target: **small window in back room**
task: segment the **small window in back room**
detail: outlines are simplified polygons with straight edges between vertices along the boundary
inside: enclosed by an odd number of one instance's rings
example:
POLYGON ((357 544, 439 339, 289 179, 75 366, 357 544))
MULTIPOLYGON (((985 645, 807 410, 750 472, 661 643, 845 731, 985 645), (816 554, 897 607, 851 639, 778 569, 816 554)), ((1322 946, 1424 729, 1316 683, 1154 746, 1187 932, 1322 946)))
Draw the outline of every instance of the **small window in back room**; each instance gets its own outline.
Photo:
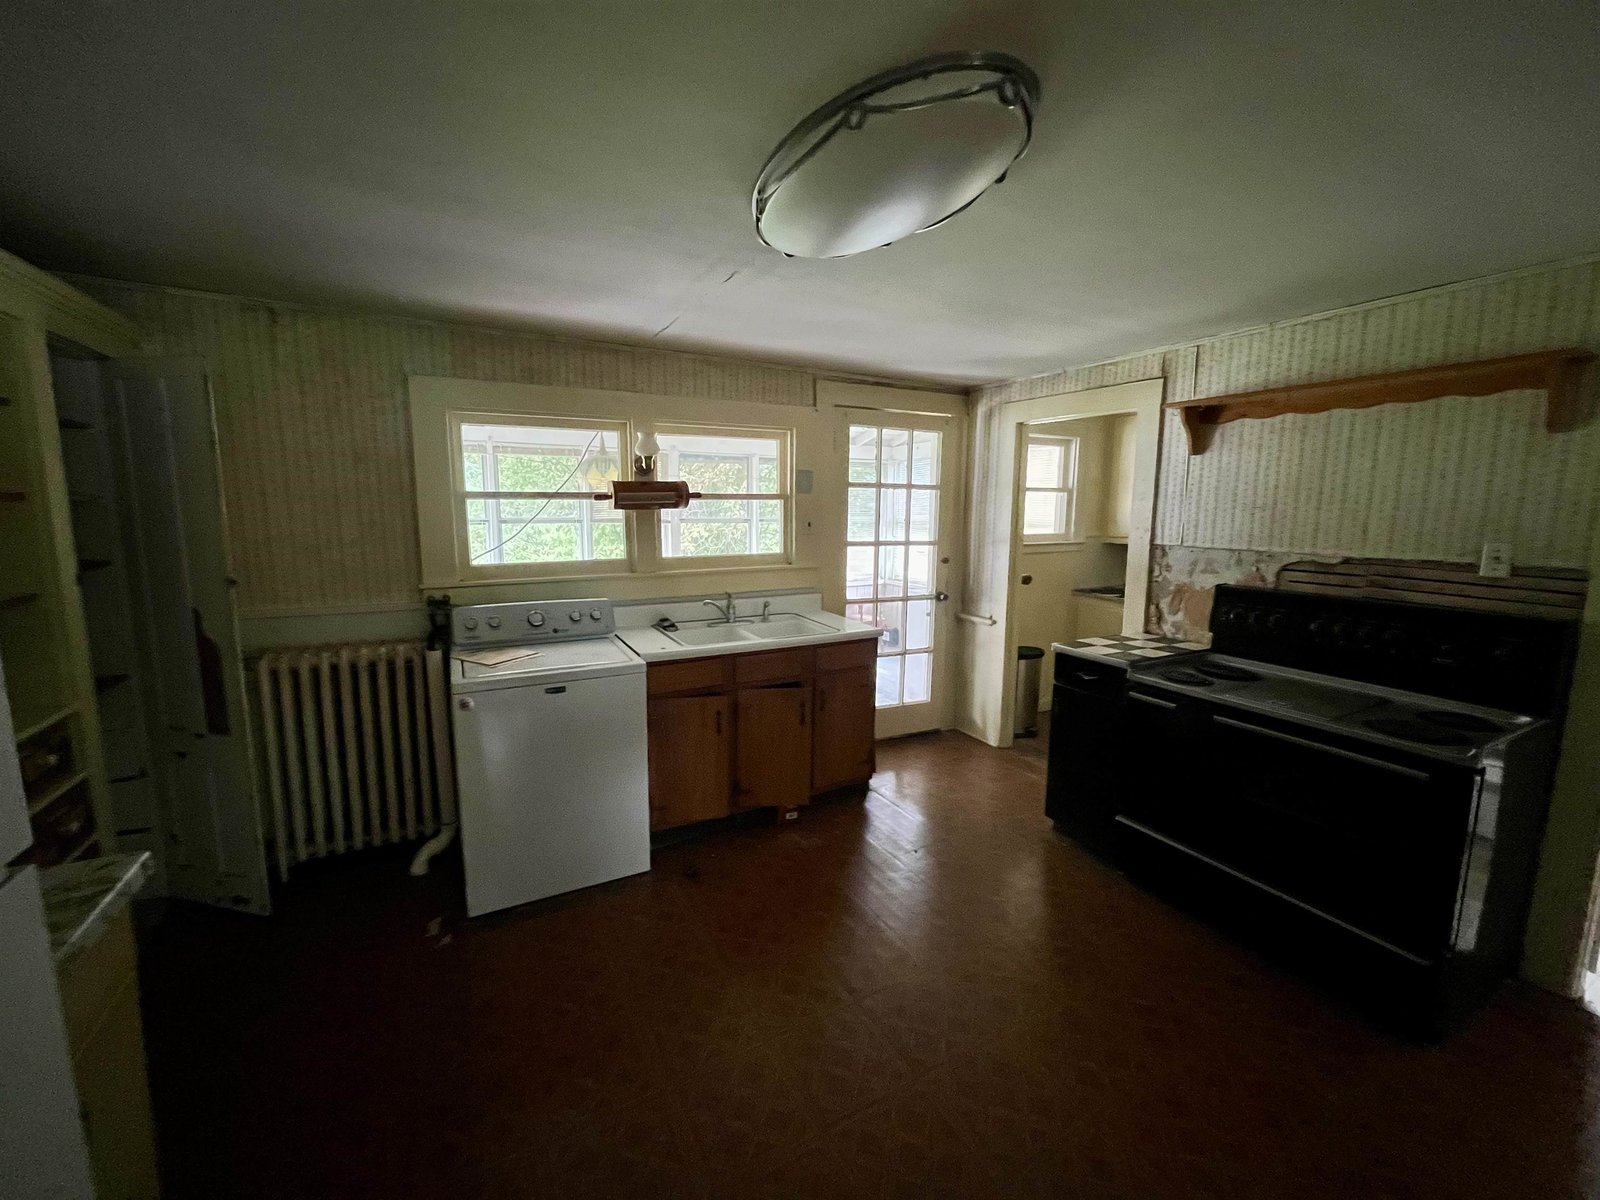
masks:
POLYGON ((663 510, 660 515, 660 551, 662 558, 783 558, 787 549, 791 496, 788 485, 788 435, 782 431, 702 429, 693 431, 663 427, 659 431, 660 457, 657 468, 660 478, 680 479, 701 496, 683 509, 663 510))
POLYGON ((486 570, 510 564, 566 564, 626 560, 628 553, 623 514, 591 498, 622 476, 623 427, 619 424, 572 422, 543 418, 525 422, 461 423, 459 429, 462 481, 458 531, 469 570, 486 570))
POLYGON ((1027 440, 1024 464, 1023 497, 1023 541, 1030 543, 1065 542, 1075 540, 1075 499, 1078 446, 1078 438, 1030 434, 1027 440))

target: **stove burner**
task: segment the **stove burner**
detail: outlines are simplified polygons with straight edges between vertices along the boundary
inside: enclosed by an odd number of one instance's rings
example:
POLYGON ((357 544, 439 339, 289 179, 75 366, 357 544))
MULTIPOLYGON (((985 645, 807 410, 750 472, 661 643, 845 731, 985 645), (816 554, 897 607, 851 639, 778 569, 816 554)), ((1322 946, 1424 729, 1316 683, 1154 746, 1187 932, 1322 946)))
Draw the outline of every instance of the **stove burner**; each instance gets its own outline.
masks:
POLYGON ((1246 682, 1258 681, 1262 678, 1259 674, 1240 667, 1218 662, 1196 663, 1195 670, 1212 678, 1225 681, 1246 682))
POLYGON ((1418 718, 1425 722, 1445 728, 1470 733, 1484 733, 1499 732, 1504 728, 1500 723, 1474 714, 1442 710, 1424 710, 1417 714, 1418 718))
POLYGON ((1363 722, 1367 727, 1377 732, 1400 739, 1426 745, 1449 746, 1471 746, 1474 740, 1460 732, 1416 719, 1395 717, 1376 717, 1363 722))
POLYGON ((1213 680, 1192 670, 1185 668, 1168 671, 1162 674, 1161 678, 1171 682, 1193 686, 1209 687, 1213 685, 1213 680))

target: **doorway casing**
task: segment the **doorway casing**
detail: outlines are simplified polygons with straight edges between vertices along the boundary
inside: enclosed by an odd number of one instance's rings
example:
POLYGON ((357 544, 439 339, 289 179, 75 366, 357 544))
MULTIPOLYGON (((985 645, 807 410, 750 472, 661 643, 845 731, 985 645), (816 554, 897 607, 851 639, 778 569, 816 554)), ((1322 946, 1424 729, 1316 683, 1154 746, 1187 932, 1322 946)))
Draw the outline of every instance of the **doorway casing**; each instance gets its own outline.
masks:
POLYGON ((974 465, 968 559, 971 566, 963 611, 972 618, 962 624, 961 649, 966 690, 958 727, 994 747, 1011 744, 1016 662, 1015 610, 1017 599, 1016 565, 1021 543, 1017 480, 1018 449, 1029 425, 1067 420, 1129 414, 1133 419, 1134 458, 1129 519, 1124 633, 1141 632, 1147 605, 1164 380, 1157 378, 997 405, 974 415, 974 465))

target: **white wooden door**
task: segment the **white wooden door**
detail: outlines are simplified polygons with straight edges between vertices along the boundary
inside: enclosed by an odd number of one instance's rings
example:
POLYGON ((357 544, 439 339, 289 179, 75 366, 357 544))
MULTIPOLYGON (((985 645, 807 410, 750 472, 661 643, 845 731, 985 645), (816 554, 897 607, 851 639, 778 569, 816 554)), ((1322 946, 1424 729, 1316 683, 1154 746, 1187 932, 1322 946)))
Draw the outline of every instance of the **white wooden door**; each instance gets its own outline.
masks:
POLYGON ((959 491, 958 431, 955 420, 934 416, 855 410, 848 415, 847 543, 845 581, 846 615, 879 627, 876 736, 892 737, 947 727, 951 722, 953 611, 949 604, 951 544, 957 534, 959 491))
POLYGON ((148 666, 163 795, 164 864, 171 894, 247 912, 271 911, 262 826, 254 794, 248 714, 228 558, 226 525, 209 385, 202 368, 172 364, 120 362, 108 372, 108 414, 123 458, 119 467, 128 504, 129 569, 148 666))

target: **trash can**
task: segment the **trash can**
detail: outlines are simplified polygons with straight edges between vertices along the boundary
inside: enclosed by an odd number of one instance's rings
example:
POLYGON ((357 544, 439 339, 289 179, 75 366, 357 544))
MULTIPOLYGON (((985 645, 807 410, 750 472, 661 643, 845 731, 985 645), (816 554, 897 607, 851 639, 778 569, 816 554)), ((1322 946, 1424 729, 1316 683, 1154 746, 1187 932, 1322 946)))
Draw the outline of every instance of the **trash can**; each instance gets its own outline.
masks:
POLYGON ((1044 650, 1038 646, 1024 645, 1017 648, 1018 660, 1015 685, 1014 737, 1031 737, 1037 735, 1042 665, 1044 650))

